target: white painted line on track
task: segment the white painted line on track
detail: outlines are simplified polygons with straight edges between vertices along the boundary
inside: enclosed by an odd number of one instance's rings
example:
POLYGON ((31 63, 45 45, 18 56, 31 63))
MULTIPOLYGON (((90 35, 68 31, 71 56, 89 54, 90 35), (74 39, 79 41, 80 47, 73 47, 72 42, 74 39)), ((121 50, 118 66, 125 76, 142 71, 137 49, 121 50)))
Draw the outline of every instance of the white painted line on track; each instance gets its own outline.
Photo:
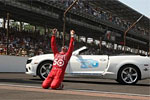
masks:
MULTIPOLYGON (((72 91, 78 91, 83 92, 81 91, 86 92, 96 93, 100 93, 113 94, 117 94, 122 95, 135 96, 139 96, 150 97, 150 95, 138 94, 128 93, 114 92, 109 92, 101 91, 87 90, 75 90, 75 89, 72 91)), ((72 89, 67 89, 70 90, 72 89)))
POLYGON ((37 88, 41 88, 43 87, 36 86, 32 86, 24 85, 14 84, 10 84, 6 83, 8 84, 0 84, 0 86, 4 85, 7 86, 20 87, 26 87, 37 88))
MULTIPOLYGON (((95 93, 99 93, 112 94, 126 95, 131 96, 139 96, 146 97, 150 97, 150 95, 138 94, 128 93, 114 92, 98 91, 90 90, 83 90, 69 89, 64 89, 67 90, 73 91, 84 92, 95 93)), ((0 84, 0 86, 6 86, 19 87, 25 87, 23 88, 28 87, 29 89, 29 87, 33 88, 37 88, 41 89, 43 87, 37 86, 31 86, 25 85, 15 84, 11 84, 5 83, 7 84, 0 84)))

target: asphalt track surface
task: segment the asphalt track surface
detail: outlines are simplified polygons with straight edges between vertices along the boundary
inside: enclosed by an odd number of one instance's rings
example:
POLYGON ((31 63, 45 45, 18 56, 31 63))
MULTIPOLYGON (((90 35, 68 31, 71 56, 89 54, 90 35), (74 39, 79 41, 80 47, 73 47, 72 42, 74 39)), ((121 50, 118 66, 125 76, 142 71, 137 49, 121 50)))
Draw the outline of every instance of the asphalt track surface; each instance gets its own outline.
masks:
POLYGON ((94 78, 88 78, 72 77, 66 76, 63 83, 65 86, 63 90, 59 90, 43 89, 41 88, 42 80, 39 79, 39 77, 32 77, 31 75, 27 75, 23 73, 0 73, 0 100, 150 100, 150 79, 143 80, 139 81, 136 85, 122 85, 113 80, 102 79, 94 78))

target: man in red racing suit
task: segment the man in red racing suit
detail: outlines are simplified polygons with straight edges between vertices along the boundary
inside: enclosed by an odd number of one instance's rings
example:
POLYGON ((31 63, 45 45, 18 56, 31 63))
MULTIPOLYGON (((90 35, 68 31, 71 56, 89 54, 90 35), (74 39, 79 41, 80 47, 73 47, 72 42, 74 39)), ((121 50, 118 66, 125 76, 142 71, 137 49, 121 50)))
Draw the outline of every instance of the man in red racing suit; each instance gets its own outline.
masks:
POLYGON ((48 76, 43 82, 42 86, 45 90, 46 89, 50 87, 52 88, 50 89, 62 89, 63 87, 62 81, 63 81, 66 68, 69 60, 72 54, 72 52, 74 48, 74 32, 75 34, 74 30, 72 30, 70 31, 71 37, 71 38, 70 42, 69 47, 67 52, 67 48, 68 47, 64 46, 61 48, 61 52, 58 52, 56 45, 56 41, 55 37, 56 39, 55 35, 57 31, 57 29, 53 29, 52 33, 53 33, 51 40, 51 47, 54 54, 54 58, 53 65, 52 69, 48 76))

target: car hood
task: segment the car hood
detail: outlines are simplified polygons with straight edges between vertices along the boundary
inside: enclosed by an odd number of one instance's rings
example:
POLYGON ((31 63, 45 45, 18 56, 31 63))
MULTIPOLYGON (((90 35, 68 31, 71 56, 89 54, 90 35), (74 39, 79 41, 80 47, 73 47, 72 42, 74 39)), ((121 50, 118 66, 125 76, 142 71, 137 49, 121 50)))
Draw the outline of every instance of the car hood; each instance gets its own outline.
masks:
POLYGON ((52 57, 53 59, 54 55, 55 54, 42 54, 44 55, 39 55, 29 58, 30 59, 36 59, 43 58, 47 58, 52 57))

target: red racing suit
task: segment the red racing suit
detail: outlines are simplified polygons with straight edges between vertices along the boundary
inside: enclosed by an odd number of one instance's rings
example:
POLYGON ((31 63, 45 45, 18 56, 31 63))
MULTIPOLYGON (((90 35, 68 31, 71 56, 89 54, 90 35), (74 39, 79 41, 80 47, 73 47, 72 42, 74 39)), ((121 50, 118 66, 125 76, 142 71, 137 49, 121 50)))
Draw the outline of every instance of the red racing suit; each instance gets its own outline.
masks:
POLYGON ((54 35, 53 35, 51 39, 51 47, 54 54, 54 58, 53 65, 52 69, 48 76, 43 82, 42 86, 43 88, 47 88, 51 87, 53 89, 57 89, 60 85, 64 78, 65 71, 67 66, 68 62, 69 61, 73 51, 74 47, 74 37, 71 37, 71 38, 68 50, 66 53, 60 52, 58 52, 56 45, 56 39, 54 35))

